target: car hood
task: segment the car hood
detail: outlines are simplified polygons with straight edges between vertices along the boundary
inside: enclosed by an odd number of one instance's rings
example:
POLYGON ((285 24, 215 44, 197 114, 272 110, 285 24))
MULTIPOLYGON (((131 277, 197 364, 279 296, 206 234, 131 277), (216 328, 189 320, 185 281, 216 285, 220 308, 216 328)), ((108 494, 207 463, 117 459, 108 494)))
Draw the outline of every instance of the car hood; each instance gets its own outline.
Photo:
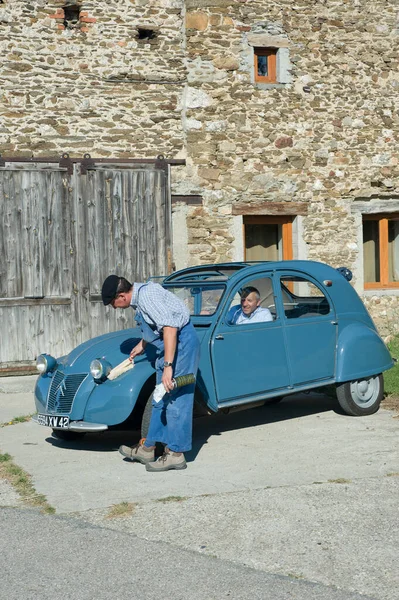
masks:
MULTIPOLYGON (((69 368, 73 371, 88 371, 90 364, 94 359, 99 358, 107 360, 113 367, 125 360, 129 355, 132 349, 141 340, 140 329, 132 328, 106 334, 89 340, 78 346, 67 355, 58 361, 62 365, 69 368)), ((155 358, 155 347, 153 352, 150 348, 143 357, 137 357, 136 362, 155 358)))
MULTIPOLYGON (((88 372, 92 360, 99 358, 104 359, 109 362, 112 367, 114 367, 126 359, 135 345, 141 340, 141 331, 137 328, 132 328, 105 334, 87 341, 78 346, 67 355, 58 360, 58 363, 72 372, 88 372)), ((135 358, 135 363, 147 361, 154 362, 156 357, 156 348, 149 343, 144 354, 135 358)), ((200 342, 204 336, 204 332, 196 329, 200 342)))

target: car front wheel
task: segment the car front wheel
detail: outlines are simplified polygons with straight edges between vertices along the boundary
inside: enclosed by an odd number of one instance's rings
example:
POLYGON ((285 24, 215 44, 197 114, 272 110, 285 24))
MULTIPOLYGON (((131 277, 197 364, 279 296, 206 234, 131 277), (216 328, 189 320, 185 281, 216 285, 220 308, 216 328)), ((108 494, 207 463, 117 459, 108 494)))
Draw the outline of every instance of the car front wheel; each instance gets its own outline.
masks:
POLYGON ((141 438, 146 438, 148 433, 152 412, 152 404, 153 394, 151 394, 148 399, 145 406, 142 418, 141 425, 141 438))
MULTIPOLYGON (((146 438, 148 433, 150 423, 152 414, 152 406, 153 394, 152 392, 148 399, 144 408, 141 424, 141 438, 146 438)), ((200 397, 196 397, 194 401, 193 412, 193 418, 209 415, 212 413, 207 407, 204 401, 202 401, 200 397)), ((283 397, 277 399, 278 402, 283 397)))
POLYGON ((351 416, 360 416, 371 415, 378 411, 381 402, 383 398, 384 390, 383 376, 381 374, 371 377, 338 384, 336 389, 338 401, 341 407, 345 413, 351 416))

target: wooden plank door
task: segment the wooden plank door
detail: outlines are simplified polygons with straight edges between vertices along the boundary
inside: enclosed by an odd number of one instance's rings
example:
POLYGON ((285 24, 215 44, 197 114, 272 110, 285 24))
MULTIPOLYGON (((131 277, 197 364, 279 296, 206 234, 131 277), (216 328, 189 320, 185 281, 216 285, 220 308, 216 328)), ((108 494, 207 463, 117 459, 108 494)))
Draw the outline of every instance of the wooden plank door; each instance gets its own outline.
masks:
POLYGON ((0 170, 0 204, 2 215, 0 222, 0 251, 3 258, 0 264, 0 319, 3 324, 2 339, 0 346, 0 367, 32 362, 37 354, 46 350, 60 356, 76 342, 71 322, 73 249, 74 245, 71 215, 73 182, 71 177, 63 171, 48 167, 38 168, 33 165, 0 170))
POLYGON ((81 292, 79 309, 82 326, 82 339, 87 339, 105 332, 132 326, 134 317, 131 311, 115 311, 101 304, 101 285, 105 278, 112 273, 124 276, 130 281, 145 281, 151 276, 165 275, 171 271, 171 214, 168 172, 152 167, 139 167, 97 166, 80 176, 76 224, 79 258, 77 269, 78 287, 81 292))
POLYGON ((72 175, 52 164, 25 164, 12 163, 12 167, 0 169, 0 205, 2 217, 0 221, 0 318, 3 325, 0 349, 0 370, 13 369, 22 364, 32 364, 38 354, 45 352, 59 356, 67 353, 78 344, 94 336, 133 325, 131 311, 114 311, 102 305, 100 293, 103 280, 111 273, 123 274, 132 281, 146 281, 150 276, 165 275, 171 271, 171 217, 169 171, 152 165, 123 167, 116 165, 98 166, 81 174, 80 165, 75 165, 72 175))

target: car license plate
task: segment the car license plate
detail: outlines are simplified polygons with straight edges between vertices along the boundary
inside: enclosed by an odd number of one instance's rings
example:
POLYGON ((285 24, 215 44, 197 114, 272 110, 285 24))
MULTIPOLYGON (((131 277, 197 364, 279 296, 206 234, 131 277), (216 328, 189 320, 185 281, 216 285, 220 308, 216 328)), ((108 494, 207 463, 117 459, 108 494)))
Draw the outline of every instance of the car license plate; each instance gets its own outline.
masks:
POLYGON ((68 428, 70 420, 68 416, 53 415, 43 414, 38 414, 37 421, 39 425, 46 426, 54 428, 68 428))

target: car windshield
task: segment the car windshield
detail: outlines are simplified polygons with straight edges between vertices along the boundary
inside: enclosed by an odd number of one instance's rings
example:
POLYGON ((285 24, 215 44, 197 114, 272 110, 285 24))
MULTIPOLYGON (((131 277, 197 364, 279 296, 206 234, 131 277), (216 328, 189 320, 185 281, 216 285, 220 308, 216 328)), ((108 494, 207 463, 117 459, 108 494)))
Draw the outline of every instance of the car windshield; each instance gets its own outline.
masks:
POLYGON ((210 285, 200 284, 198 285, 192 282, 190 285, 171 286, 167 285, 167 289, 176 295, 188 308, 191 316, 206 316, 213 315, 216 311, 222 297, 225 287, 223 284, 214 284, 210 285))

